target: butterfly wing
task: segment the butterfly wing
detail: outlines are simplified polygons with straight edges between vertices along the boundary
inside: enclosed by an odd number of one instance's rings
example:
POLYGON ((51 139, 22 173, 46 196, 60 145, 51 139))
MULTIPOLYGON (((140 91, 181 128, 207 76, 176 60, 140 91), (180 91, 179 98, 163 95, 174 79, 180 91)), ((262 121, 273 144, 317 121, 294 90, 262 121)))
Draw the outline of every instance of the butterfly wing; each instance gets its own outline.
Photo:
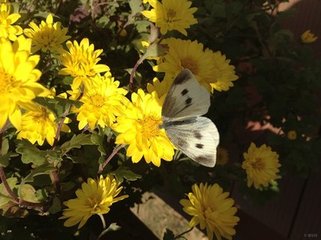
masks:
POLYGON ((205 117, 193 117, 191 118, 187 118, 176 120, 172 120, 164 122, 164 127, 169 138, 174 145, 186 155, 198 163, 205 166, 210 167, 214 167, 216 160, 216 149, 219 142, 219 134, 217 129, 213 122, 209 119, 205 117))
POLYGON ((175 118, 197 116, 204 115, 208 111, 210 104, 210 95, 206 88, 201 85, 195 78, 189 69, 184 69, 178 74, 173 83, 165 99, 162 110, 162 116, 166 118, 175 118))

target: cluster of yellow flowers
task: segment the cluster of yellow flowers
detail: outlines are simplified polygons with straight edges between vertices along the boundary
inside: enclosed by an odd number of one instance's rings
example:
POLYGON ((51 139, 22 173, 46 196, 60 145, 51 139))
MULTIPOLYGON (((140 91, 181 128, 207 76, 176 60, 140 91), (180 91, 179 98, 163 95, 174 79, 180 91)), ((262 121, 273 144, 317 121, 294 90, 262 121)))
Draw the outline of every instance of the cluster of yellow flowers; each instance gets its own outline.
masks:
MULTIPOLYGON (((71 110, 77 117, 79 131, 85 128, 91 131, 98 127, 111 128, 116 134, 116 144, 127 145, 126 154, 135 164, 142 159, 156 166, 161 166, 161 160, 172 161, 174 153, 174 147, 161 127, 162 123, 161 111, 163 100, 174 78, 182 69, 187 68, 195 75, 197 80, 211 92, 228 90, 238 78, 234 68, 224 54, 204 48, 203 44, 195 41, 164 37, 159 43, 167 46, 164 54, 157 57, 156 64, 153 68, 155 72, 165 72, 164 80, 154 79, 153 83, 148 85, 148 93, 141 89, 131 94, 130 101, 126 96, 128 90, 120 86, 121 83, 113 78, 107 65, 99 63, 102 49, 96 50, 86 37, 79 42, 68 40, 67 30, 59 22, 55 22, 51 14, 38 25, 32 21, 25 30, 15 24, 21 16, 17 13, 11 13, 10 5, 4 1, 0 7, 0 97, 1 101, 0 112, 0 130, 4 131, 10 124, 17 129, 17 138, 43 145, 46 140, 52 146, 59 130, 69 130, 65 124, 62 129, 58 129, 59 121, 51 110, 33 101, 37 97, 53 98, 55 94, 40 83, 41 71, 36 68, 40 58, 36 53, 40 51, 52 54, 61 65, 60 75, 73 77, 70 90, 63 94, 70 99, 82 102, 80 107, 73 106, 71 110)), ((234 201, 217 185, 200 184, 194 185, 187 198, 181 201, 185 211, 193 217, 189 225, 194 226, 199 224, 202 229, 206 229, 210 240, 215 235, 217 239, 225 238, 230 239, 235 233, 234 227, 240 219, 235 214, 234 201)), ((120 183, 110 176, 104 177, 98 179, 88 179, 76 193, 76 198, 65 202, 67 208, 64 212, 65 226, 72 226, 78 224, 80 229, 93 214, 106 214, 113 203, 128 196, 117 197, 121 190, 120 183)), ((150 10, 141 11, 143 15, 156 25, 163 36, 170 31, 178 31, 187 37, 187 29, 198 22, 193 14, 197 11, 189 0, 164 0, 160 2, 156 0, 144 0, 145 6, 149 6, 150 10)), ((244 155, 245 160, 242 166, 247 172, 249 186, 253 185, 257 188, 263 187, 278 178, 278 155, 265 145, 258 149, 253 143, 244 155)))

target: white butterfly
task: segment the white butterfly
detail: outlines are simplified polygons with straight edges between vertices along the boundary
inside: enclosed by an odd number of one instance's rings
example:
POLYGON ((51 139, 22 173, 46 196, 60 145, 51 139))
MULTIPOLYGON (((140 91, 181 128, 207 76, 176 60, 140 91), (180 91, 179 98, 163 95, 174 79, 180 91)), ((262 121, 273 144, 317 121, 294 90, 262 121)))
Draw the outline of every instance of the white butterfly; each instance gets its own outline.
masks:
POLYGON ((210 94, 195 78, 189 69, 183 69, 176 77, 165 99, 162 110, 163 125, 162 125, 172 143, 180 150, 190 158, 202 165, 209 167, 214 167, 216 160, 216 149, 219 142, 219 134, 217 129, 213 122, 208 118, 202 117, 208 110, 210 106, 210 94))

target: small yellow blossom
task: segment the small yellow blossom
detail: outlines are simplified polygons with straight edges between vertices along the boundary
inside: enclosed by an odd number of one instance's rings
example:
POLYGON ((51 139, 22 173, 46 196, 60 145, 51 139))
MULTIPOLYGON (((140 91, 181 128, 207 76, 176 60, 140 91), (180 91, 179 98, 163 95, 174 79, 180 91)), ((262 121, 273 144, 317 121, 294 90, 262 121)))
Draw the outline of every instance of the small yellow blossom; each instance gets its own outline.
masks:
POLYGON ((177 74, 183 69, 186 68, 190 70, 199 82, 203 85, 210 91, 216 90, 219 91, 226 91, 233 85, 232 81, 235 81, 238 77, 235 73, 234 66, 230 65, 230 60, 226 59, 226 57, 219 52, 214 52, 209 49, 204 49, 204 45, 195 41, 168 38, 161 43, 168 46, 168 50, 164 56, 159 59, 158 65, 154 67, 154 70, 158 72, 165 72, 165 80, 172 82, 177 74))
POLYGON ((280 178, 279 173, 280 164, 278 159, 279 157, 277 153, 272 151, 270 147, 269 147, 264 144, 262 146, 258 147, 252 142, 247 152, 243 153, 244 160, 242 164, 242 168, 246 171, 247 177, 247 183, 248 187, 254 186, 257 189, 261 189, 262 187, 266 187, 273 181, 280 178))
POLYGON ((81 189, 76 190, 76 198, 68 200, 63 204, 68 207, 63 211, 63 215, 60 219, 67 219, 64 223, 64 227, 70 227, 79 224, 78 229, 84 226, 88 219, 92 216, 96 214, 101 215, 108 213, 112 204, 116 202, 120 201, 128 197, 127 195, 118 196, 122 190, 121 183, 117 181, 114 177, 110 176, 105 177, 101 176, 97 180, 90 178, 82 184, 81 189))
POLYGON ((290 140, 294 140, 297 139, 297 132, 294 130, 290 130, 287 134, 287 138, 290 140))
POLYGON ((98 75, 87 80, 83 94, 79 101, 83 103, 80 108, 75 110, 78 114, 77 115, 77 119, 79 122, 79 129, 83 129, 84 127, 88 125, 90 129, 93 129, 98 125, 102 127, 111 127, 115 121, 117 116, 121 115, 125 111, 125 106, 128 100, 125 96, 127 94, 127 90, 119 87, 119 81, 114 81, 109 72, 102 76, 98 75))
POLYGON ((162 0, 162 2, 155 0, 148 0, 149 4, 153 7, 151 10, 142 11, 142 14, 150 20, 150 21, 155 23, 158 28, 159 26, 161 34, 166 34, 167 32, 172 30, 176 30, 180 32, 185 35, 187 35, 186 29, 192 25, 197 23, 197 21, 193 15, 196 12, 197 8, 191 6, 192 2, 187 0, 162 0))
POLYGON ((229 194, 228 192, 223 192, 223 190, 218 184, 210 185, 201 183, 200 185, 194 184, 192 187, 192 192, 187 194, 188 199, 184 199, 180 200, 180 204, 183 206, 183 210, 189 215, 193 216, 189 223, 190 226, 193 227, 200 224, 201 231, 206 228, 207 235, 210 240, 212 240, 215 234, 215 239, 220 240, 223 238, 231 240, 233 235, 237 232, 235 230, 235 226, 239 221, 239 217, 235 216, 237 209, 234 205, 234 201, 232 198, 228 198, 229 194))
POLYGON ((63 43, 71 37, 66 34, 68 29, 62 27, 60 22, 53 22, 53 18, 52 14, 49 14, 46 19, 46 21, 41 21, 39 26, 33 22, 29 23, 30 28, 24 29, 24 34, 28 37, 32 39, 32 51, 35 52, 39 50, 44 52, 49 51, 53 53, 60 53, 63 49, 63 43))
POLYGON ((2 38, 0 40, 0 97, 1 101, 0 108, 0 130, 8 120, 17 128, 20 128, 21 118, 21 104, 30 103, 35 97, 40 95, 49 90, 42 86, 38 81, 41 75, 41 72, 35 68, 39 60, 39 55, 30 55, 31 44, 31 40, 26 39, 22 36, 19 36, 13 44, 9 40, 2 38))
POLYGON ((318 38, 319 37, 315 36, 315 34, 310 31, 312 30, 309 30, 305 31, 303 34, 302 32, 301 39, 302 43, 311 43, 315 42, 318 38))
POLYGON ((17 138, 20 139, 28 139, 33 145, 36 141, 39 145, 43 145, 45 139, 52 147, 56 135, 57 129, 58 124, 57 124, 55 115, 45 107, 35 103, 31 103, 27 104, 24 104, 24 107, 27 111, 22 115, 21 120, 21 126, 17 129, 18 133, 17 138))
POLYGON ((161 160, 172 161, 174 153, 174 148, 167 136, 164 129, 160 127, 162 123, 161 110, 161 104, 156 92, 149 94, 145 94, 142 89, 139 89, 137 93, 133 93, 131 99, 133 104, 128 104, 127 108, 123 114, 117 118, 117 122, 113 129, 120 134, 116 138, 116 144, 128 144, 127 152, 127 156, 131 157, 132 161, 135 163, 139 162, 143 157, 147 163, 151 162, 156 166, 160 166, 161 160))
POLYGON ((153 93, 151 92, 156 91, 159 97, 162 101, 163 102, 171 85, 171 81, 164 79, 166 80, 161 81, 160 82, 158 78, 154 78, 152 82, 154 83, 147 83, 147 89, 149 93, 153 93))
POLYGON ((104 64, 97 64, 100 60, 99 56, 103 51, 102 49, 94 50, 94 45, 89 43, 89 39, 85 38, 78 44, 77 40, 72 42, 68 41, 66 44, 68 51, 63 52, 60 57, 61 62, 64 67, 58 72, 62 75, 69 75, 75 78, 74 80, 74 84, 79 85, 84 81, 90 77, 94 77, 96 74, 106 72, 110 70, 108 66, 104 64))
POLYGON ((14 24, 21 16, 17 13, 11 13, 11 10, 10 3, 6 1, 1 1, 0 4, 0 38, 7 38, 11 40, 11 41, 15 41, 18 35, 22 34, 23 32, 22 28, 19 26, 14 24))

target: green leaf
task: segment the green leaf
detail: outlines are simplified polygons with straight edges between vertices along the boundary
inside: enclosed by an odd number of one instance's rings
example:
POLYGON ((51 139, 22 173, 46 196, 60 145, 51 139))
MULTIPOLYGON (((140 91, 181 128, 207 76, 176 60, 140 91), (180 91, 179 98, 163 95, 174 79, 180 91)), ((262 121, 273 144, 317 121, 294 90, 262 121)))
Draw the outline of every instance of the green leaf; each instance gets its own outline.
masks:
POLYGON ((104 139, 104 135, 96 134, 98 133, 93 133, 91 136, 91 140, 94 144, 98 146, 98 151, 100 152, 99 163, 102 163, 104 160, 106 156, 106 151, 104 146, 105 144, 104 139))
POLYGON ((35 203, 39 203, 39 201, 36 195, 36 191, 34 187, 32 185, 28 184, 21 184, 20 186, 19 184, 18 192, 19 198, 29 202, 35 203))
POLYGON ((61 202, 58 197, 54 197, 53 202, 52 200, 52 204, 48 210, 50 212, 48 213, 55 214, 61 211, 62 207, 61 202))
POLYGON ((130 0, 129 3, 129 4, 131 11, 131 15, 135 15, 141 12, 143 9, 142 4, 141 6, 142 1, 140 0, 130 0))
POLYGON ((80 102, 68 99, 66 99, 58 97, 50 98, 41 97, 37 97, 33 100, 36 102, 46 107, 51 111, 57 116, 59 117, 64 115, 65 111, 66 111, 71 107, 69 106, 74 106, 78 107, 82 104, 80 102))
POLYGON ((8 166, 9 162, 9 159, 14 156, 17 156, 17 154, 11 153, 9 152, 8 154, 9 146, 9 142, 7 138, 4 138, 2 141, 2 145, 0 151, 1 149, 0 156, 0 165, 1 167, 5 167, 8 166))
MULTIPOLYGON (((1 209, 7 204, 10 202, 11 198, 8 194, 5 188, 3 183, 1 183, 0 186, 0 209, 1 209)), ((8 184, 12 190, 16 187, 17 181, 18 181, 17 178, 13 177, 6 179, 8 184)))
POLYGON ((118 181, 123 181, 125 179, 129 181, 136 181, 136 180, 141 178, 142 176, 138 174, 137 174, 125 167, 120 166, 117 170, 116 170, 110 173, 115 176, 118 181))
POLYGON ((1 149, 0 155, 2 155, 2 156, 8 153, 9 147, 9 143, 8 139, 4 138, 2 141, 2 145, 0 151, 1 149))
POLYGON ((147 49, 143 56, 139 59, 139 64, 141 64, 145 59, 152 58, 163 55, 166 51, 166 48, 162 45, 156 42, 152 44, 147 48, 147 49))
POLYGON ((42 165, 46 163, 46 152, 40 150, 35 146, 29 142, 24 140, 18 142, 16 150, 17 153, 21 154, 21 159, 23 163, 27 164, 32 163, 38 166, 42 165))
POLYGON ((80 148, 84 145, 94 145, 94 144, 91 139, 91 135, 87 134, 78 134, 80 135, 75 135, 68 141, 61 145, 61 151, 65 154, 71 150, 71 149, 76 148, 80 148))
POLYGON ((45 164, 45 165, 40 166, 32 170, 31 171, 31 172, 21 181, 25 183, 29 182, 33 182, 34 181, 34 177, 41 175, 46 175, 50 174, 50 172, 56 169, 50 165, 45 164))
POLYGON ((10 158, 13 157, 18 156, 18 154, 10 152, 9 152, 4 155, 0 156, 0 166, 5 167, 7 167, 9 163, 10 158))

